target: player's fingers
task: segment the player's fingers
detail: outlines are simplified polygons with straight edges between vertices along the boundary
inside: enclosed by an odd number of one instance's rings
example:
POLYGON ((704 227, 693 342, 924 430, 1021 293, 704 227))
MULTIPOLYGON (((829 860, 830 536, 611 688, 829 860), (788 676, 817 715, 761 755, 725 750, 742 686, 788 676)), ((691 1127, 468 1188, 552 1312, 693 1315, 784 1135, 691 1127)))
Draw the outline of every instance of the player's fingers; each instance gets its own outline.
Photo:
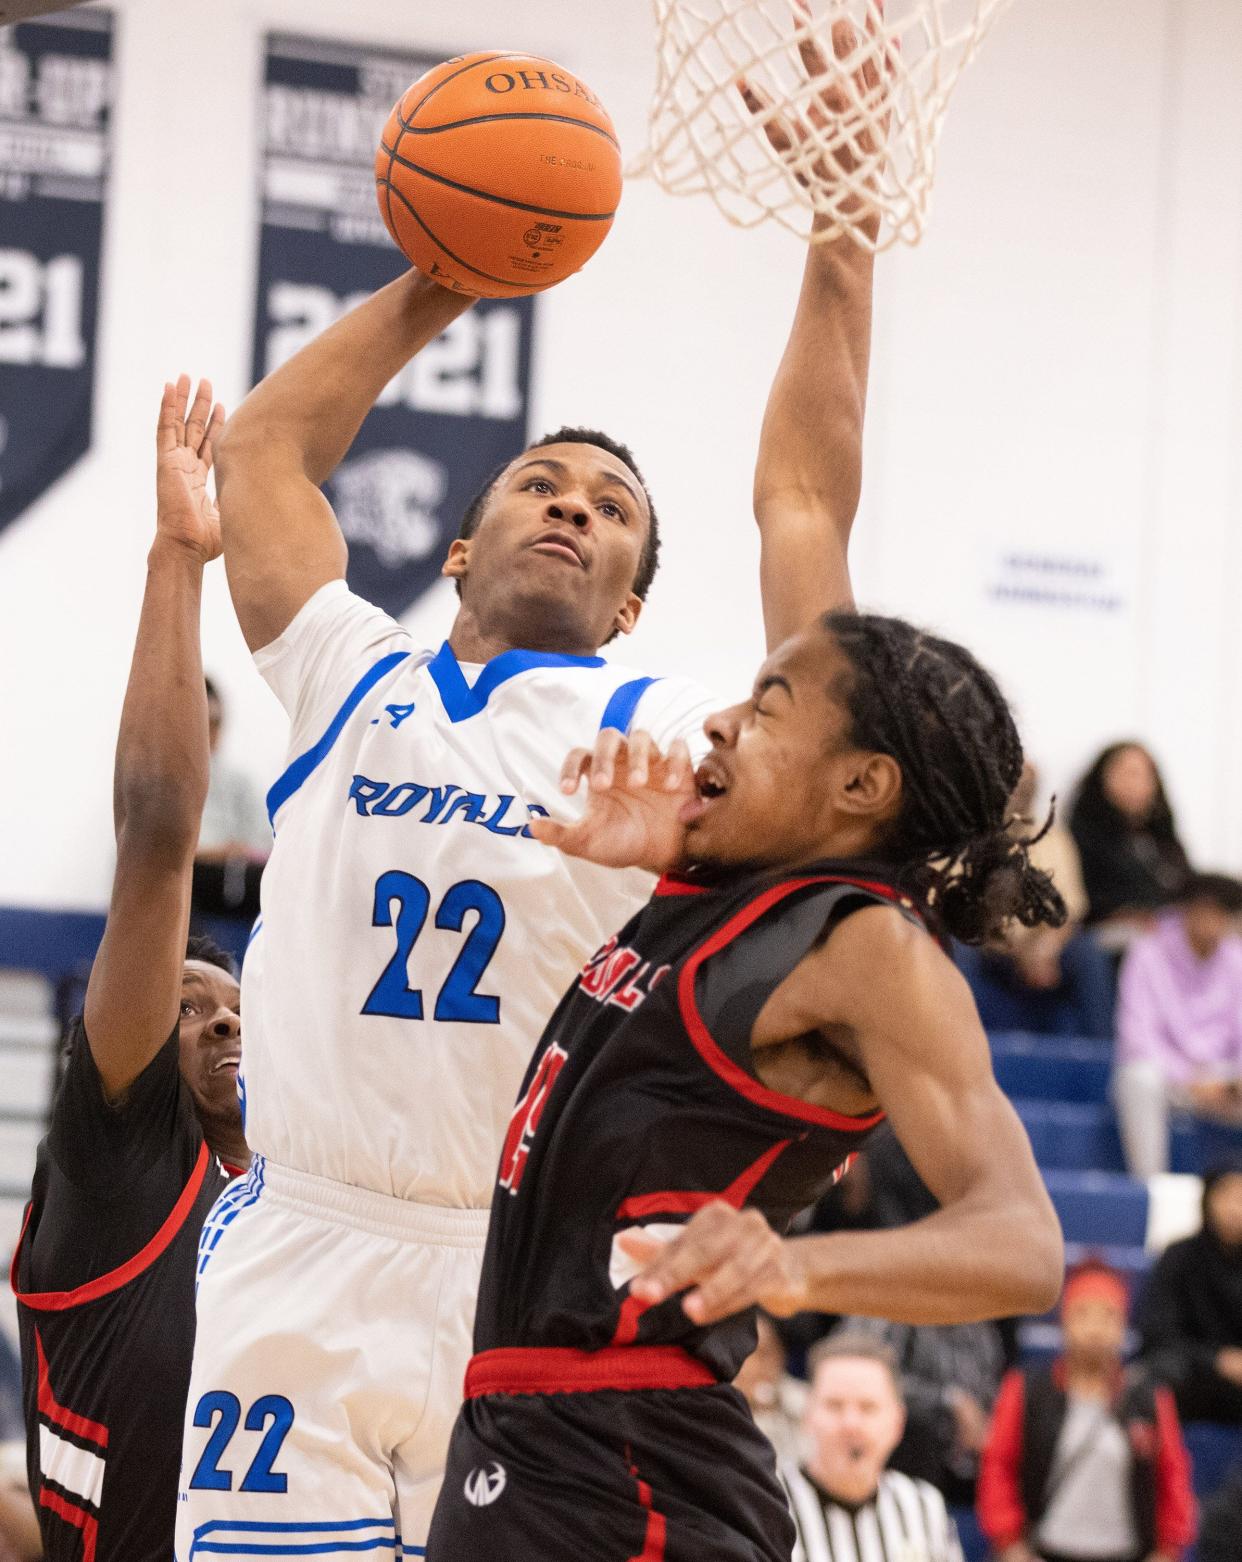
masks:
POLYGON ((162 395, 156 435, 157 453, 164 454, 177 447, 178 441, 175 405, 176 397, 176 386, 172 383, 166 381, 162 395))
POLYGON ((693 1323, 701 1325, 729 1317, 754 1304, 760 1291, 765 1270, 762 1265, 740 1261, 722 1266, 714 1274, 687 1293, 682 1302, 684 1312, 693 1323))
POLYGON ((187 446, 197 454, 203 441, 213 401, 212 385, 208 380, 200 380, 186 419, 185 432, 187 446))
POLYGON ((640 1264, 647 1265, 656 1259, 667 1244, 667 1238, 655 1237, 639 1228, 617 1233, 616 1243, 626 1255, 640 1264))
POLYGON ((671 745, 666 760, 663 787, 670 792, 675 792, 685 789, 691 784, 694 771, 693 761, 686 740, 677 737, 671 745))
POLYGON ((173 408, 174 424, 178 444, 185 445, 185 418, 191 383, 188 375, 181 374, 174 387, 173 408))
POLYGON ((628 782, 633 787, 646 787, 650 781, 653 768, 662 767, 663 759, 650 734, 642 729, 631 733, 627 741, 628 782))
POLYGON ((728 1251, 730 1228, 736 1213, 722 1203, 706 1207, 695 1215, 680 1236, 672 1240, 646 1271, 632 1282, 631 1291, 641 1300, 653 1305, 697 1282, 711 1272, 728 1251))
POLYGON ((547 817, 538 816, 530 820, 529 830, 532 837, 543 844, 560 850, 568 855, 578 855, 577 847, 579 835, 578 827, 560 822, 547 817))
POLYGON ((625 742, 624 736, 613 728, 599 734, 595 747, 590 768, 590 785, 593 791, 606 791, 611 787, 622 759, 625 742))
POLYGON ((738 78, 738 90, 750 112, 761 119, 763 130, 774 150, 783 155, 793 147, 795 138, 786 121, 773 112, 773 100, 745 78, 738 78))
MULTIPOLYGON (((794 22, 798 29, 797 46, 805 73, 811 78, 822 76, 828 72, 828 61, 821 46, 813 33, 805 30, 812 21, 812 12, 809 0, 793 0, 794 22)), ((833 29, 834 47, 836 39, 836 23, 833 29)))
POLYGON ((577 791, 581 778, 589 772, 592 759, 592 751, 581 747, 576 747, 570 751, 563 763, 560 776, 561 790, 568 795, 577 791))
POLYGON ((761 1290, 770 1288, 772 1275, 779 1264, 779 1239, 765 1222, 754 1224, 745 1218, 735 1226, 733 1245, 712 1272, 704 1277, 683 1300, 684 1311, 693 1321, 699 1323, 726 1317, 752 1304, 761 1290))
POLYGON ((226 417, 224 406, 218 404, 213 407, 202 442, 199 448, 199 456, 206 469, 210 470, 214 462, 214 446, 224 425, 226 417))

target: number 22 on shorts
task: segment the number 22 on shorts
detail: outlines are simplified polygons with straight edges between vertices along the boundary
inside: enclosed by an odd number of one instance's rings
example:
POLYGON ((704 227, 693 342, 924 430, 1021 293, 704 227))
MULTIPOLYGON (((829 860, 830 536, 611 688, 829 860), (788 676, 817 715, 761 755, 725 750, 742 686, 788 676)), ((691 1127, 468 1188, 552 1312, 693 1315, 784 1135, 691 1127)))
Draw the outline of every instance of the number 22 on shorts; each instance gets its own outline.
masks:
MULTIPOLYGON (((240 1484, 239 1491, 253 1493, 283 1493, 287 1491, 288 1477, 273 1469, 284 1441, 293 1424, 294 1412, 291 1402, 282 1395, 263 1395, 254 1401, 245 1417, 244 1430, 264 1434, 240 1484)), ((221 1468, 220 1463, 241 1419, 241 1403, 232 1392, 216 1390, 202 1394, 194 1413, 193 1426, 212 1429, 189 1484, 192 1489, 233 1490, 233 1470, 221 1468)))

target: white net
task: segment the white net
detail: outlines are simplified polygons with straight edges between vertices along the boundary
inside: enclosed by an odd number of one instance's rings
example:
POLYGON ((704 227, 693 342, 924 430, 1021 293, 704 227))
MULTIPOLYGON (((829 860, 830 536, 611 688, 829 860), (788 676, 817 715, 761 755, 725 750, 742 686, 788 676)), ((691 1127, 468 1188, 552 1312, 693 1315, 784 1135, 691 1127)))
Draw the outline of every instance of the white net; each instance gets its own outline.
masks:
POLYGON ((647 154, 633 172, 651 174, 671 194, 709 193, 731 222, 746 227, 771 218, 800 234, 826 240, 846 232, 868 248, 883 249, 899 240, 918 242, 927 220, 941 126, 954 86, 1008 0, 655 0, 658 64, 647 154))

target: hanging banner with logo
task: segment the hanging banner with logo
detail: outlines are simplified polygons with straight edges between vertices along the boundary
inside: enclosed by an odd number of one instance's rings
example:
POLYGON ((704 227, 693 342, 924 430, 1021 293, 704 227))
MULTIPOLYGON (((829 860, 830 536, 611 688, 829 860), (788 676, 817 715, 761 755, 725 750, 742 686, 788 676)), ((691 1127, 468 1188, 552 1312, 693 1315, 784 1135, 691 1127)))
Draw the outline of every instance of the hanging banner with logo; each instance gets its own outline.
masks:
MULTIPOLYGON (((262 216, 253 372, 256 381, 273 370, 349 308, 408 268, 380 218, 374 187, 374 158, 383 126, 394 102, 436 59, 328 41, 273 34, 268 39, 264 103, 262 216)), ((525 444, 533 317, 532 298, 480 302, 424 349, 384 391, 339 470, 325 488, 350 546, 349 585, 394 615, 403 612, 434 582, 467 503, 495 467, 516 455, 525 444)))
POLYGON ((90 447, 103 221, 109 169, 108 121, 112 89, 112 27, 109 13, 86 10, 0 29, 0 530, 26 509, 79 460, 90 447))

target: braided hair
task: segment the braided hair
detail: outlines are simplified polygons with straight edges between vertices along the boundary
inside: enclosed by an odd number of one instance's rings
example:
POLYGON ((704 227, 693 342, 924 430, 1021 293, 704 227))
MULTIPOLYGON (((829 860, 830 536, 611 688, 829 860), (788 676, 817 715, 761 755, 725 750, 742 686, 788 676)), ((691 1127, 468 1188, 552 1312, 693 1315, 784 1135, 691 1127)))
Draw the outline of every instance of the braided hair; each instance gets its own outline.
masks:
POLYGON ((1028 927, 1064 924, 1067 908, 1049 876, 1030 862, 1028 848, 1038 839, 1012 833, 1007 815, 1009 800, 1022 772, 1023 752, 1012 714, 994 679, 964 647, 920 630, 900 618, 834 611, 820 620, 851 665, 839 694, 850 715, 852 744, 890 755, 901 766, 901 808, 880 845, 885 857, 896 862, 898 886, 927 907, 947 932, 966 943, 977 943, 1000 932, 1011 918, 1028 927))

